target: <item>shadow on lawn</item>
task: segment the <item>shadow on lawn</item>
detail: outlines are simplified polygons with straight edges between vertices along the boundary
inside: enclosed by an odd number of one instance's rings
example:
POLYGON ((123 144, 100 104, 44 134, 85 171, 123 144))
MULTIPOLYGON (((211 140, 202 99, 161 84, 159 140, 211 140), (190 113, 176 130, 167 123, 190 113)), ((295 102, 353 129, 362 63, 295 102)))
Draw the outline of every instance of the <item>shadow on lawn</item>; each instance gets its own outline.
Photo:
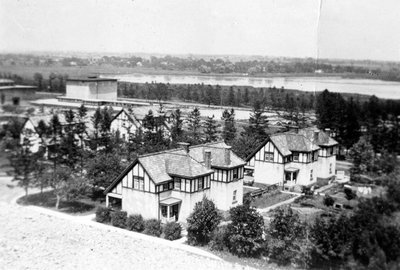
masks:
MULTIPOLYGON (((53 191, 46 191, 46 192, 28 195, 29 196, 24 196, 18 199, 17 203, 23 205, 33 205, 48 208, 55 209, 56 201, 56 197, 53 191)), ((92 211, 96 207, 96 203, 88 203, 80 201, 80 199, 76 199, 78 200, 73 200, 69 201, 61 200, 58 211, 68 213, 82 213, 92 211)))

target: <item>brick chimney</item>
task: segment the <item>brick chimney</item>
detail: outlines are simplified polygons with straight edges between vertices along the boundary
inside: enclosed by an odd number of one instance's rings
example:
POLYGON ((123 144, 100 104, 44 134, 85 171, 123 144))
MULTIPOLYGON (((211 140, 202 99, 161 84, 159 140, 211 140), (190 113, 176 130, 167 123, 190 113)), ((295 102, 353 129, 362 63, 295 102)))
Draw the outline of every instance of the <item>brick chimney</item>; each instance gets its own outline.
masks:
POLYGON ((224 159, 225 165, 230 165, 231 161, 231 146, 226 146, 224 149, 224 159))
POLYGON ((189 149, 190 143, 182 142, 178 142, 180 143, 177 143, 180 147, 182 149, 188 154, 189 153, 189 149))
POLYGON ((325 128, 325 133, 330 137, 331 136, 331 132, 330 128, 325 128))
POLYGON ((211 151, 209 150, 205 150, 204 153, 204 162, 207 169, 211 169, 211 151))

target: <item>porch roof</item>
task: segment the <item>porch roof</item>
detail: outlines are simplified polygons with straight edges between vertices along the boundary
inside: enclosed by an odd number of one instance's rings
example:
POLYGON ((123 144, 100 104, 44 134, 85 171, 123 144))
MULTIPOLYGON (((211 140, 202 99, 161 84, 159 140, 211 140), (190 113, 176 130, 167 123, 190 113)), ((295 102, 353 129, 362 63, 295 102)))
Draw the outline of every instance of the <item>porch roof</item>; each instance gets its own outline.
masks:
POLYGON ((298 168, 290 167, 288 168, 283 169, 286 171, 284 172, 296 172, 300 170, 298 168))
POLYGON ((172 197, 169 197, 160 201, 160 204, 168 206, 176 204, 181 202, 183 200, 172 197))

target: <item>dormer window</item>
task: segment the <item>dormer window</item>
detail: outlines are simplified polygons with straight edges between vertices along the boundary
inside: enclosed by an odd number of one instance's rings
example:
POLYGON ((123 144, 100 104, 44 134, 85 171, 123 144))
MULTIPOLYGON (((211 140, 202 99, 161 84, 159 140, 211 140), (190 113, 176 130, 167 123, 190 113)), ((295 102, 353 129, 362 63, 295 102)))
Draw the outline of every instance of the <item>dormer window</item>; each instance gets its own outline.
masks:
POLYGON ((299 161, 299 153, 293 153, 293 161, 299 161))

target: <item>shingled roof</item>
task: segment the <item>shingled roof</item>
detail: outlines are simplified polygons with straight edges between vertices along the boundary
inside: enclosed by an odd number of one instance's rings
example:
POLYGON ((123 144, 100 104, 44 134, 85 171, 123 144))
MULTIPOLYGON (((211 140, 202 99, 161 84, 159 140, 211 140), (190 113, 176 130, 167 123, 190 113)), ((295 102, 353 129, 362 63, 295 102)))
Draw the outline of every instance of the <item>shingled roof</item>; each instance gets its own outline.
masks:
POLYGON ((232 168, 245 165, 246 163, 241 159, 223 142, 211 143, 189 147, 189 151, 188 153, 182 148, 141 155, 127 167, 113 182, 106 190, 105 193, 109 191, 122 180, 125 175, 139 162, 143 167, 155 184, 159 184, 173 179, 173 176, 177 176, 187 178, 194 178, 213 173, 213 169, 207 169, 204 163, 204 153, 206 150, 211 151, 211 167, 228 168, 232 168), (230 155, 230 163, 226 165, 224 154, 227 149, 230 155))
POLYGON ((299 134, 300 134, 306 137, 307 139, 320 146, 333 146, 338 144, 338 142, 332 138, 326 133, 317 128, 305 128, 300 130, 299 129, 299 134), (314 137, 316 133, 318 134, 317 139, 316 141, 314 137))
POLYGON ((139 161, 148 173, 152 179, 155 184, 167 181, 172 180, 172 176, 179 176, 187 178, 193 178, 204 175, 212 173, 214 171, 208 169, 200 163, 195 160, 187 154, 182 150, 174 150, 158 153, 145 155, 138 158, 139 161))
POLYGON ((194 146, 190 147, 189 155, 199 162, 204 163, 204 151, 211 151, 211 166, 221 168, 232 168, 240 166, 247 164, 233 152, 228 145, 223 142, 214 142, 216 143, 202 144, 204 145, 194 146), (228 150, 230 153, 230 162, 228 165, 225 161, 225 150, 228 150))
POLYGON ((282 133, 284 134, 279 134, 271 136, 270 138, 271 140, 278 149, 284 156, 289 155, 294 151, 297 152, 311 152, 319 149, 319 147, 304 136, 300 134, 292 133, 282 133))

